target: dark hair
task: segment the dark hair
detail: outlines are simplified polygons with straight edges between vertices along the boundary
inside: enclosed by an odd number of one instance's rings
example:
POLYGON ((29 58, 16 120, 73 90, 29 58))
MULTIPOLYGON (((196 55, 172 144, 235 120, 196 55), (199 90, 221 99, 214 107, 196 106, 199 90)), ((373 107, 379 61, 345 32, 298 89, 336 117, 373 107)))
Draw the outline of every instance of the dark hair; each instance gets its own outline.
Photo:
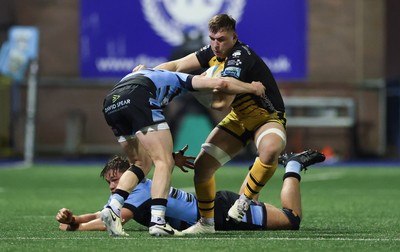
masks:
POLYGON ((130 167, 130 163, 129 162, 126 158, 116 155, 114 157, 110 159, 102 170, 100 174, 100 177, 105 178, 106 173, 111 170, 115 173, 119 171, 119 172, 123 173, 124 172, 130 167))
POLYGON ((208 25, 209 31, 214 32, 212 33, 217 33, 219 30, 224 29, 227 31, 232 31, 236 32, 236 20, 232 18, 232 16, 225 14, 217 14, 209 20, 208 25))

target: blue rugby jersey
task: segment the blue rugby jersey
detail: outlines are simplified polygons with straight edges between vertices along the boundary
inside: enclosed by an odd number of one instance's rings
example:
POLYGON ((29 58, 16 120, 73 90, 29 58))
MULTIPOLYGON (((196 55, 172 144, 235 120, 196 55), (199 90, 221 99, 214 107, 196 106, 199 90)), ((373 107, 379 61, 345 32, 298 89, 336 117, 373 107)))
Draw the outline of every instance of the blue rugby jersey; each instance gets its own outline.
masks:
POLYGON ((156 89, 155 97, 150 100, 151 104, 158 107, 164 107, 175 97, 186 93, 189 91, 194 91, 192 84, 192 79, 193 75, 177 72, 173 72, 165 70, 157 69, 159 70, 148 69, 144 69, 139 71, 131 73, 122 78, 118 83, 124 83, 128 81, 136 76, 141 75, 150 79, 153 83, 156 89))
MULTIPOLYGON (((215 204, 215 230, 266 230, 266 224, 267 211, 264 202, 252 202, 241 223, 237 223, 232 220, 227 220, 228 212, 229 209, 239 197, 237 193, 226 191, 218 191, 216 195, 215 204)), ((171 226, 178 230, 182 230, 196 223, 200 217, 198 211, 196 198, 193 194, 171 187, 169 192, 168 203, 166 213, 166 219, 171 226)), ((135 221, 145 226, 148 226, 151 218, 151 190, 152 180, 144 178, 135 188, 130 194, 123 207, 133 211, 135 221)), ((111 195, 108 202, 105 207, 111 202, 111 195)))
MULTIPOLYGON (((179 189, 171 187, 169 192, 168 203, 166 213, 166 219, 171 226, 177 229, 183 229, 196 223, 199 217, 196 198, 193 194, 185 192, 179 189)), ((130 209, 134 214, 134 220, 143 225, 148 226, 151 218, 151 189, 152 181, 146 178, 138 184, 125 201, 123 207, 130 209)), ((105 206, 109 204, 111 200, 111 195, 108 202, 105 206)))

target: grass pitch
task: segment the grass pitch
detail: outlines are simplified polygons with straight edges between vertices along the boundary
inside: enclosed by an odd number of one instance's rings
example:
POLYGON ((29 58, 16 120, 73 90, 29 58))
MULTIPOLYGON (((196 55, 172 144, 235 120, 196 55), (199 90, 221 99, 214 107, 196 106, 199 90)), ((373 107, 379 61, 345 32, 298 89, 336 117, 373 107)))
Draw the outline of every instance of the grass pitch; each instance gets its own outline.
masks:
MULTIPOLYGON (((54 216, 61 207, 70 208, 76 214, 96 211, 102 208, 109 195, 108 186, 99 176, 103 164, 91 165, 37 165, 30 169, 0 168, 0 251, 177 251, 307 251, 400 251, 400 167, 375 166, 363 167, 353 167, 313 166, 302 177, 301 185, 303 208, 303 219, 300 231, 286 231, 218 232, 213 235, 201 235, 192 237, 172 238, 157 238, 149 236, 147 229, 133 222, 128 223, 125 227, 130 236, 125 238, 111 238, 104 232, 60 232, 54 216)), ((237 191, 246 173, 247 169, 231 166, 220 169, 217 173, 217 188, 237 191)), ((263 191, 260 200, 280 206, 279 194, 282 182, 283 169, 279 168, 274 176, 263 191)), ((176 168, 173 175, 173 186, 193 191, 192 171, 187 175, 176 168)))

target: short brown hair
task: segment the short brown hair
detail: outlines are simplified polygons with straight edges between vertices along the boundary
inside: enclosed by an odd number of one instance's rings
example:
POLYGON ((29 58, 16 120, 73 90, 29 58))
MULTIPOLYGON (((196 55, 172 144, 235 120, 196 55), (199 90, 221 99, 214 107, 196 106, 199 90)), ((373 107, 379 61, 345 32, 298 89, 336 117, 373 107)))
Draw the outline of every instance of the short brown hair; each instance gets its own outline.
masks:
POLYGON ((209 31, 214 32, 212 33, 217 33, 219 30, 224 29, 227 31, 232 31, 236 32, 236 20, 232 18, 232 16, 225 14, 217 14, 209 20, 208 25, 209 31))
POLYGON ((130 165, 129 161, 126 158, 116 155, 114 157, 109 160, 103 169, 100 174, 100 177, 104 178, 108 171, 112 170, 115 175, 118 171, 122 173, 129 169, 130 165))

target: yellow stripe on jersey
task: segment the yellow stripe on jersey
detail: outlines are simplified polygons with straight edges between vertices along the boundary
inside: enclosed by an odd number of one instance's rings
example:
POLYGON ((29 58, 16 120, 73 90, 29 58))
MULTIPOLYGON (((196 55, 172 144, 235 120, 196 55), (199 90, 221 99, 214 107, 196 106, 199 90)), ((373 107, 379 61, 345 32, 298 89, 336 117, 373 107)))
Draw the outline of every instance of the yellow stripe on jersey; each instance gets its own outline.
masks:
POLYGON ((221 73, 224 68, 225 61, 221 62, 217 60, 215 56, 209 61, 209 66, 211 67, 218 66, 214 71, 211 77, 217 77, 221 76, 221 73))
POLYGON ((246 114, 249 116, 257 116, 260 112, 260 110, 264 110, 262 111, 267 112, 264 108, 259 107, 258 105, 250 95, 246 94, 235 97, 237 98, 232 102, 232 105, 233 109, 238 113, 242 114, 246 114))
MULTIPOLYGON (((241 95, 236 95, 236 97, 232 104, 232 106, 235 110, 238 113, 242 114, 246 114, 246 113, 250 116, 259 114, 259 112, 255 112, 255 110, 263 109, 258 106, 254 100, 253 97, 248 94, 239 94, 241 95)), ((213 70, 214 72, 213 71, 212 77, 220 76, 220 74, 224 68, 225 62, 225 61, 221 62, 217 60, 216 56, 213 56, 208 63, 210 67, 217 66, 218 66, 218 68, 213 70)))

